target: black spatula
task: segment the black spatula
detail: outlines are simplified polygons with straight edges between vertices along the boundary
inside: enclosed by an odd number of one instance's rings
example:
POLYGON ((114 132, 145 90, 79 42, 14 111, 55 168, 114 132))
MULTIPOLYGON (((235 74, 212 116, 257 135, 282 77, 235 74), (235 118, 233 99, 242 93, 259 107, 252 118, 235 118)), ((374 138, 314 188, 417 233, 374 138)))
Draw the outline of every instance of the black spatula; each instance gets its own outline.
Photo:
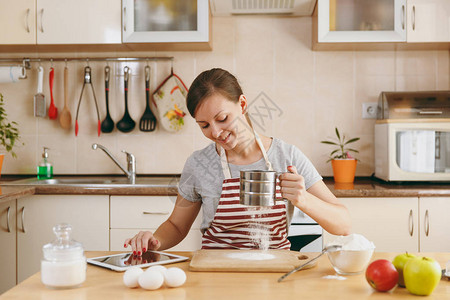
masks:
POLYGON ((146 98, 146 107, 144 113, 141 118, 139 123, 139 127, 140 131, 146 132, 150 132, 155 130, 156 126, 156 118, 152 112, 150 108, 149 101, 150 101, 149 97, 150 93, 150 67, 146 65, 145 70, 145 76, 146 98))

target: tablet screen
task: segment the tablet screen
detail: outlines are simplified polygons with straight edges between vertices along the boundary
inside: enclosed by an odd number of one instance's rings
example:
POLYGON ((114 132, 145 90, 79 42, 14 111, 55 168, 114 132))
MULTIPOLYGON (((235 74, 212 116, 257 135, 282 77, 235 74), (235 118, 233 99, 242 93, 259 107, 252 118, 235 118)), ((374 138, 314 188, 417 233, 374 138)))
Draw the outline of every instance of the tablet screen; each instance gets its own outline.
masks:
POLYGON ((157 251, 147 251, 141 256, 136 256, 131 253, 127 253, 117 254, 87 259, 87 262, 93 264, 119 271, 125 270, 132 266, 136 266, 145 267, 158 264, 164 264, 182 261, 189 259, 186 257, 180 256, 157 251))

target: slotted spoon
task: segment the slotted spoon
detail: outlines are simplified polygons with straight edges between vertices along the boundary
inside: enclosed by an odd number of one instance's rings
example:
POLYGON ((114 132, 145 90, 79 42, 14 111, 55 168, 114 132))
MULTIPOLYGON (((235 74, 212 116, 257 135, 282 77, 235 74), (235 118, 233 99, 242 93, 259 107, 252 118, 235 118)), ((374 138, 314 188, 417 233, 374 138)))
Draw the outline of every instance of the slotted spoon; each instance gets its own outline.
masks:
POLYGON ((140 120, 139 127, 140 131, 146 132, 150 132, 155 130, 156 126, 156 118, 151 110, 149 105, 150 97, 150 67, 146 65, 145 70, 145 77, 146 99, 146 107, 144 113, 141 118, 140 120))

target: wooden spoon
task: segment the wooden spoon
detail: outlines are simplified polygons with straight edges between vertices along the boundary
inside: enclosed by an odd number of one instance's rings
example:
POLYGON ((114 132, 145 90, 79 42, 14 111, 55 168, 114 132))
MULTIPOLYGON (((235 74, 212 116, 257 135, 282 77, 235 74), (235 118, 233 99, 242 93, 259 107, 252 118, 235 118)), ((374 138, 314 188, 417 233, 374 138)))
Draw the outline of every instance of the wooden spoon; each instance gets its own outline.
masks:
POLYGON ((60 115, 60 123, 63 129, 70 129, 72 120, 70 111, 67 105, 68 82, 68 69, 69 68, 65 67, 64 72, 64 106, 62 111, 60 115))

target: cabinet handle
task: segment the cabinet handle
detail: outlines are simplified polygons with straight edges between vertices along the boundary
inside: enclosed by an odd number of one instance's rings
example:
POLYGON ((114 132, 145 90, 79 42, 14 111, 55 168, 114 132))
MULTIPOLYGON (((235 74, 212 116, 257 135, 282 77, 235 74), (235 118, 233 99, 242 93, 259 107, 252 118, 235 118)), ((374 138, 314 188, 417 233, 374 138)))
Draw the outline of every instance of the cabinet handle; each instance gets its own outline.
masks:
POLYGON ((126 31, 126 25, 127 21, 126 16, 126 7, 124 7, 123 12, 123 19, 124 27, 123 25, 124 31, 126 31))
POLYGON ((429 234, 429 214, 428 210, 426 210, 425 215, 424 222, 425 220, 425 235, 428 236, 429 234))
POLYGON ((7 210, 7 232, 9 233, 11 232, 10 225, 10 211, 11 207, 9 206, 7 210))
POLYGON ((24 219, 25 207, 22 207, 21 219, 22 225, 22 232, 24 233, 26 232, 24 224, 24 219))
POLYGON ((415 6, 413 6, 412 9, 412 18, 411 16, 412 24, 412 29, 415 30, 415 6))
POLYGON ((44 9, 42 8, 40 13, 41 17, 40 16, 41 21, 40 19, 41 23, 40 26, 40 30, 43 34, 44 32, 43 23, 43 19, 44 9))
POLYGON ((26 29, 27 33, 30 33, 29 22, 29 18, 30 10, 28 7, 26 14, 26 29))
POLYGON ((411 208, 409 215, 409 232, 410 236, 413 236, 414 225, 413 218, 413 212, 411 208))
POLYGON ((401 17, 402 23, 402 28, 404 31, 405 27, 405 7, 406 6, 402 5, 402 19, 401 17))
POLYGON ((170 213, 166 211, 167 212, 153 212, 143 211, 143 214, 146 215, 167 215, 170 213))

